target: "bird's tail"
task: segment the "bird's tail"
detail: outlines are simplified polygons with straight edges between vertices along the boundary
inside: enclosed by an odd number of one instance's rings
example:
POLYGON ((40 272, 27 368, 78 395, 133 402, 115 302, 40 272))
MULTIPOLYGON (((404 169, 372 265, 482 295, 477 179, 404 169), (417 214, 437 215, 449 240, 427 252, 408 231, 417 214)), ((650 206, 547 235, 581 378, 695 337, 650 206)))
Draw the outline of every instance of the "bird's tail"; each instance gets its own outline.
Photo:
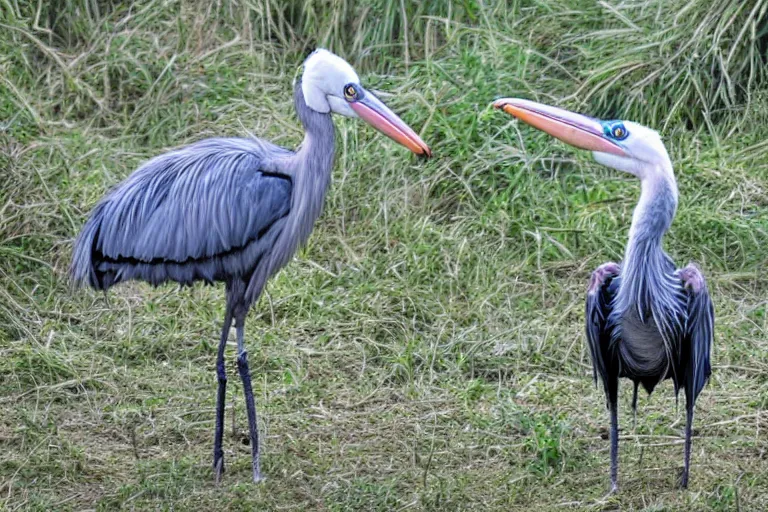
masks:
POLYGON ((101 220, 101 204, 93 212, 75 241, 73 248, 72 259, 69 271, 72 282, 75 287, 88 286, 98 290, 103 289, 102 282, 94 265, 93 258, 93 251, 95 242, 100 228, 101 220))

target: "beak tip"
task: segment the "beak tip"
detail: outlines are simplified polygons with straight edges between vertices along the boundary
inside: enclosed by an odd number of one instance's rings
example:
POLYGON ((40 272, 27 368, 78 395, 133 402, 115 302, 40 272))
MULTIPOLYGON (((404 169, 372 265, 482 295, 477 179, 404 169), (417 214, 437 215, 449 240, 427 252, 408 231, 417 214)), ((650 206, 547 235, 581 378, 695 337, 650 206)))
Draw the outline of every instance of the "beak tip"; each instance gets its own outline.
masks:
POLYGON ((352 109, 364 120, 376 129, 390 138, 409 149, 413 153, 420 157, 428 158, 432 157, 432 153, 430 149, 414 131, 372 94, 359 101, 350 104, 352 109), (367 102, 365 98, 369 98, 367 102))
POLYGON ((513 98, 498 98, 491 104, 494 108, 503 110, 506 106, 511 104, 513 102, 513 98))

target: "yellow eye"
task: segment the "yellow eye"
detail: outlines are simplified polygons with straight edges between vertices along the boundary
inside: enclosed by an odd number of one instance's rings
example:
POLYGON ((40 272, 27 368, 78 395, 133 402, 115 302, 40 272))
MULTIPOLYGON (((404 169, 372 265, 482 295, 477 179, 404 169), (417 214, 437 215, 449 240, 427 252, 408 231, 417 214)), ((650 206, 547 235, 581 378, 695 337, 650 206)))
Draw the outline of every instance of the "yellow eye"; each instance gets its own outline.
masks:
POLYGON ((357 95, 357 93, 355 89, 352 85, 347 85, 344 90, 345 98, 349 101, 351 101, 355 99, 357 95))
POLYGON ((624 135, 624 129, 620 127, 616 127, 614 130, 614 137, 621 139, 624 135))

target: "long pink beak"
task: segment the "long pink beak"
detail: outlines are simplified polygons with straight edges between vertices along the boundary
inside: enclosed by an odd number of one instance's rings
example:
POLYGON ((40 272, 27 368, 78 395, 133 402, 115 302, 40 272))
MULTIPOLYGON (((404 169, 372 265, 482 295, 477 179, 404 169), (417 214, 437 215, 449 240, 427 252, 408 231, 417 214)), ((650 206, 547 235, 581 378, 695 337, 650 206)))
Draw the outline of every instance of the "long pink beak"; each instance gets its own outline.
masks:
POLYGON ((493 106, 550 135, 572 146, 583 149, 622 156, 628 156, 623 148, 605 136, 601 122, 593 118, 559 108, 541 104, 528 100, 513 98, 504 98, 494 101, 493 106))
POLYGON ((432 156, 431 150, 417 134, 372 93, 365 91, 364 95, 360 100, 350 103, 351 108, 364 120, 376 129, 390 138, 404 146, 416 154, 428 157, 432 156))

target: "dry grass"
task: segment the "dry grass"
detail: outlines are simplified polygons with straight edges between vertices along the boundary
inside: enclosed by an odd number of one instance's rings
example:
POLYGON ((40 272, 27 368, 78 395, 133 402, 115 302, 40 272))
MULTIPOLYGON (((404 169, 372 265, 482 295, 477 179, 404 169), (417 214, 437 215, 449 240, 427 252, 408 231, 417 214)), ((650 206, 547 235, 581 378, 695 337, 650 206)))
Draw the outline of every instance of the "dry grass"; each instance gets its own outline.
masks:
POLYGON ((675 24, 667 19, 675 4, 648 1, 618 3, 556 0, 474 3, 373 2, 367 8, 356 3, 286 2, 257 1, 201 3, 150 1, 127 6, 89 0, 33 4, 0 1, 0 466, 0 509, 273 509, 372 510, 431 509, 760 510, 768 508, 765 405, 768 401, 768 169, 765 165, 768 99, 760 71, 763 1, 723 3, 723 9, 739 10, 732 22, 717 21, 686 49, 709 48, 705 62, 679 67, 667 52, 710 17, 704 2, 690 1, 691 16, 675 24), (224 305, 221 288, 121 285, 109 297, 70 290, 65 276, 72 240, 98 198, 147 158, 168 148, 212 135, 258 134, 292 148, 302 137, 286 92, 306 48, 318 40, 341 50, 363 70, 360 76, 429 141, 437 157, 425 164, 357 122, 337 120, 339 145, 332 192, 308 247, 279 275, 248 319, 247 340, 264 434, 266 484, 251 485, 241 388, 231 379, 225 443, 228 470, 221 488, 214 487, 209 466, 212 447, 215 343, 224 305), (582 333, 584 288, 588 274, 599 262, 620 258, 639 186, 486 107, 501 94, 588 108, 597 116, 636 117, 661 129, 676 165, 682 202, 665 247, 680 264, 695 259, 707 271, 717 310, 714 376, 698 404, 691 490, 674 488, 682 457, 682 421, 669 382, 641 404, 636 428, 631 428, 628 394, 622 396, 621 494, 604 500, 608 482, 607 419, 599 390, 593 387, 582 333), (641 58, 661 74, 642 88, 643 103, 602 71, 641 58), (739 48, 723 70, 737 86, 735 95, 708 81, 703 94, 689 92, 707 67, 724 55, 713 39, 739 48), (607 38, 624 18, 643 29, 607 38), (647 36, 660 51, 651 59, 636 46, 647 36))

